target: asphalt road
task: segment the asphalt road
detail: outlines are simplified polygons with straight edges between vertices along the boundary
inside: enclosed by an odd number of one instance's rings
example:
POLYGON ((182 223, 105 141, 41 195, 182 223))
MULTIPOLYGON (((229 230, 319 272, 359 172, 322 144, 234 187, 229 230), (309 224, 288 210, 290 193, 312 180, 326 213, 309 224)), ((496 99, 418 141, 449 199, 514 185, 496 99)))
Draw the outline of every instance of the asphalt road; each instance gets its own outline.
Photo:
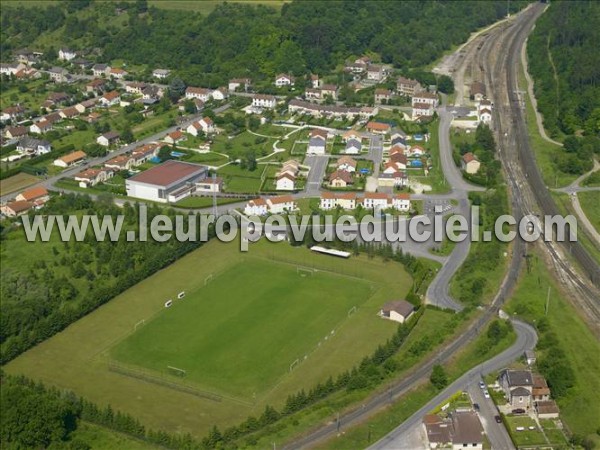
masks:
POLYGON ((478 384, 481 378, 471 381, 467 389, 473 403, 477 403, 479 407, 478 413, 485 432, 493 450, 514 450, 515 447, 504 424, 495 422, 495 417, 500 414, 496 406, 491 398, 485 398, 483 391, 478 384))
MULTIPOLYGON (((401 436, 408 430, 416 424, 422 421, 424 416, 432 409, 456 392, 467 390, 470 385, 478 383, 482 376, 495 372, 505 367, 523 355, 524 351, 535 348, 537 341, 537 335, 532 326, 515 320, 512 322, 517 335, 517 340, 512 346, 500 354, 470 370, 447 387, 421 408, 407 420, 382 439, 369 447, 369 450, 397 450, 401 448, 397 443, 402 441, 401 436)), ((493 437, 499 439, 500 447, 496 447, 492 442, 492 448, 496 449, 513 448, 505 446, 499 432, 493 432, 493 437)))
POLYGON ((304 197, 315 197, 320 196, 321 184, 326 171, 329 159, 329 155, 309 155, 305 158, 304 165, 311 166, 307 177, 304 197))

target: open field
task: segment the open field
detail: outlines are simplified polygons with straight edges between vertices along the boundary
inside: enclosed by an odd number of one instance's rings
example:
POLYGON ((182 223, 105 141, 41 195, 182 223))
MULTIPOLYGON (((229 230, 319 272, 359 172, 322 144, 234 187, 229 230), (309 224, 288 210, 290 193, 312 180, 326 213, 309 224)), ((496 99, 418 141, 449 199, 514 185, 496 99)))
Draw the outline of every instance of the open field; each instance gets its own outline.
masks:
POLYGON ((97 425, 84 422, 80 422, 77 429, 71 436, 71 441, 83 441, 90 445, 95 450, 112 450, 117 448, 131 450, 156 450, 160 448, 149 443, 97 425))
MULTIPOLYGON (((51 385, 71 390, 90 400, 135 415, 145 426, 173 431, 189 432, 200 437, 214 425, 225 426, 238 423, 251 414, 260 414, 267 403, 280 407, 289 394, 306 389, 353 366, 395 332, 396 324, 378 318, 376 313, 384 302, 394 298, 403 298, 413 282, 400 265, 364 256, 343 260, 312 253, 305 248, 264 242, 251 245, 250 254, 240 254, 235 243, 228 244, 212 241, 120 295, 63 331, 7 364, 5 369, 8 373, 23 374, 51 385), (165 313, 164 302, 181 291, 200 293, 204 288, 204 280, 208 275, 220 273, 251 259, 262 258, 277 270, 285 271, 285 263, 290 263, 294 274, 297 266, 313 267, 334 272, 329 275, 320 272, 313 280, 298 276, 303 282, 316 283, 322 275, 338 279, 335 289, 343 288, 344 282, 362 292, 364 283, 380 286, 371 296, 369 288, 356 312, 348 318, 345 300, 339 299, 327 307, 324 301, 336 298, 335 292, 321 292, 320 305, 315 306, 318 298, 312 297, 312 307, 303 312, 301 304, 278 308, 280 321, 291 328, 296 330, 298 343, 282 343, 282 351, 304 343, 314 350, 307 359, 291 372, 282 374, 277 383, 262 393, 257 390, 257 397, 249 404, 226 400, 218 401, 161 385, 144 381, 109 370, 106 353, 134 331, 135 324, 145 319, 148 327, 153 326, 149 319, 157 314, 176 313, 180 303, 165 313), (319 346, 313 340, 321 329, 331 329, 329 319, 337 326, 335 335, 319 346), (346 317, 327 318, 330 308, 341 311, 346 317), (285 310, 295 311, 293 316, 285 317, 285 310), (305 322, 297 326, 293 325, 297 317, 305 322)), ((252 279, 251 288, 260 290, 266 299, 257 301, 265 308, 269 300, 276 306, 280 297, 287 302, 290 298, 287 290, 281 291, 275 283, 262 287, 252 279)), ((198 335, 220 337, 223 346, 235 343, 234 321, 225 329, 202 332, 204 325, 197 328, 198 335)), ((250 305, 246 299, 220 297, 219 293, 209 292, 213 299, 204 307, 219 308, 231 303, 250 305)), ((258 323, 252 324, 249 315, 247 340, 273 336, 262 329, 255 333, 258 323)), ((284 365, 272 370, 274 377, 282 366, 285 373, 292 359, 288 354, 278 354, 272 363, 284 365)), ((233 357, 228 351, 219 355, 213 352, 213 364, 233 357)), ((253 354, 262 358, 273 354, 253 348, 253 354)), ((239 314, 231 306, 226 314, 239 314)), ((189 360, 202 358, 198 354, 189 356, 189 360)), ((249 387, 237 384, 238 392, 249 387)), ((263 345, 276 345, 267 339, 263 345)), ((191 295, 184 302, 195 299, 191 295)), ((168 333, 168 322, 163 322, 168 333)))
MULTIPOLYGON (((148 5, 163 9, 174 9, 199 12, 203 14, 210 14, 214 8, 224 1, 206 0, 195 1, 189 0, 149 0, 148 5)), ((287 1, 281 0, 234 0, 230 3, 240 3, 254 5, 263 5, 279 9, 287 1)))
POLYGON ((597 375, 600 371, 600 344, 569 301, 564 297, 536 251, 530 261, 530 272, 522 276, 514 296, 506 305, 506 310, 510 313, 516 313, 532 322, 547 318, 549 330, 553 331, 565 352, 568 363, 575 373, 575 386, 569 390, 566 396, 557 400, 561 413, 561 417, 573 433, 585 436, 593 436, 597 443, 599 439, 595 433, 599 426, 600 380, 597 375), (545 306, 548 290, 550 288, 550 300, 547 314, 545 314, 545 306))
POLYGON ((22 172, 5 179, 0 180, 0 195, 4 195, 22 190, 38 182, 39 178, 29 174, 22 172))
POLYGON ((347 318, 350 309, 359 305, 369 297, 371 286, 363 280, 342 278, 338 275, 325 272, 297 272, 296 266, 254 259, 248 259, 215 276, 207 285, 186 294, 185 298, 161 313, 110 351, 112 358, 161 372, 170 366, 186 370, 186 381, 198 383, 225 393, 250 399, 254 393, 260 395, 289 370, 290 364, 309 355, 312 349, 331 337, 336 327, 347 318))
POLYGON ((586 215, 596 230, 600 232, 600 191, 590 191, 586 192, 584 191, 577 194, 580 204, 586 215))

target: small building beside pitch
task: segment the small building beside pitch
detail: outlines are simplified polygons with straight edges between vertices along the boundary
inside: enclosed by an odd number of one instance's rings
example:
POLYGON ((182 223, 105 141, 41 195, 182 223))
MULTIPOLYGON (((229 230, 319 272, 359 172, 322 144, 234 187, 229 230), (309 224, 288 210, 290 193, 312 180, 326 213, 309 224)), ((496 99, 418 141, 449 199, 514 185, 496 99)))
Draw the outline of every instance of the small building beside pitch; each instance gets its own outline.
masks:
POLYGON ((179 161, 169 160, 157 166, 140 173, 126 180, 126 187, 127 195, 133 197, 141 199, 165 203, 178 201, 190 195, 196 188, 196 182, 206 178, 208 171, 207 167, 201 165, 179 161))

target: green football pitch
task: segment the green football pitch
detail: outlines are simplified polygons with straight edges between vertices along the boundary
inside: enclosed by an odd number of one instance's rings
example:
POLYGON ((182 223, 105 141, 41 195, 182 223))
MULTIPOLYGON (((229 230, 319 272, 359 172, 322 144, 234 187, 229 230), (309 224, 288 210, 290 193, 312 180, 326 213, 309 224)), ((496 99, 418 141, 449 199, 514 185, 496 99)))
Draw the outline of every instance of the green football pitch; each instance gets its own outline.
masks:
POLYGON ((305 272, 292 265, 250 258, 207 280, 207 283, 179 300, 174 297, 172 306, 161 311, 156 317, 140 326, 131 334, 111 349, 111 357, 118 362, 165 374, 184 375, 185 382, 197 384, 204 389, 240 398, 249 399, 269 389, 294 366, 309 358, 312 351, 332 336, 354 307, 358 307, 370 297, 373 285, 366 281, 323 271, 305 272), (180 373, 168 367, 180 369, 180 373))

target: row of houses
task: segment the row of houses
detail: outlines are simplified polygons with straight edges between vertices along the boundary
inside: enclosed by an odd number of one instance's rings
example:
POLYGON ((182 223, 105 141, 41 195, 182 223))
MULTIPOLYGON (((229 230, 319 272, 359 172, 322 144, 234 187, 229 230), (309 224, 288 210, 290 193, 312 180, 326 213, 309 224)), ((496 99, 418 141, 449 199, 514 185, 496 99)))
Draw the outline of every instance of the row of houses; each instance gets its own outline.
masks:
POLYGON ((354 184, 354 177, 356 173, 357 161, 346 155, 339 158, 336 163, 336 170, 329 175, 329 186, 333 188, 345 188, 354 184))
POLYGON ((0 213, 7 217, 17 217, 25 214, 32 210, 40 209, 50 198, 48 191, 42 186, 38 186, 26 190, 18 194, 13 201, 8 202, 0 207, 0 213))
POLYGON ((293 191, 295 188, 296 182, 300 169, 300 163, 295 160, 287 160, 283 165, 276 175, 276 190, 293 191))
POLYGON ((288 111, 291 113, 305 114, 310 115, 316 118, 331 118, 352 120, 356 118, 367 119, 372 116, 376 115, 378 112, 378 107, 352 107, 332 105, 317 104, 298 99, 292 99, 288 105, 288 111))
POLYGON ((218 88, 213 90, 208 88, 194 87, 187 87, 185 93, 185 99, 197 99, 206 102, 210 100, 215 100, 219 101, 227 99, 229 95, 229 92, 227 88, 223 87, 218 88))
POLYGON ((411 205, 409 194, 404 193, 394 194, 389 194, 377 192, 368 192, 359 197, 355 192, 342 193, 321 192, 320 207, 323 210, 330 210, 338 208, 346 210, 354 210, 360 205, 365 208, 372 209, 393 209, 404 212, 410 211, 411 205))
POLYGON ((526 411, 534 410, 539 419, 550 419, 559 417, 559 410, 557 405, 551 398, 551 392, 544 377, 539 374, 533 373, 529 370, 518 370, 506 369, 501 371, 498 378, 498 382, 506 398, 509 408, 526 411))
POLYGON ((263 216, 269 214, 282 214, 292 212, 297 210, 297 206, 292 196, 290 195, 282 195, 284 196, 279 196, 253 199, 248 201, 244 209, 244 214, 248 216, 263 216))

